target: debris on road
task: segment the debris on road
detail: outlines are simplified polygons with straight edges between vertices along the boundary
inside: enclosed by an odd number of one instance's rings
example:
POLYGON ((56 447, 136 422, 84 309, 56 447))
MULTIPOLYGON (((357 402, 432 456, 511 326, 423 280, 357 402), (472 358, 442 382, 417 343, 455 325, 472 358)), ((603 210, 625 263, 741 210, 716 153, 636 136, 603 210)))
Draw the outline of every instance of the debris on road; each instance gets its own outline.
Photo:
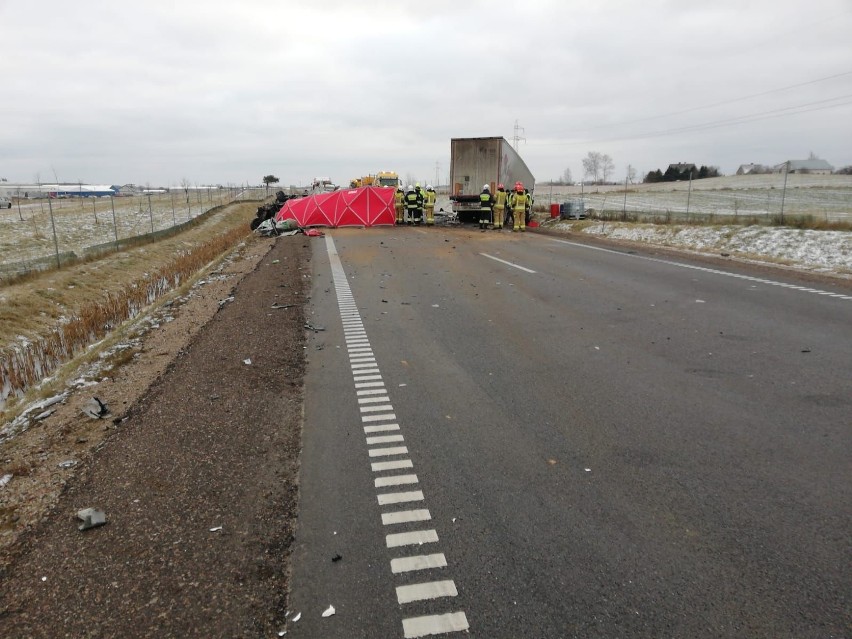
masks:
POLYGON ((294 307, 299 306, 296 304, 290 304, 280 305, 276 303, 275 303, 269 308, 276 309, 285 309, 294 307))
POLYGON ((322 613, 322 617, 325 618, 329 617, 335 614, 335 609, 332 605, 328 605, 330 606, 322 613))
POLYGON ((250 365, 252 364, 252 360, 249 358, 246 359, 242 362, 246 365, 250 365))
POLYGON ((106 404, 97 397, 95 396, 90 399, 81 409, 85 415, 93 419, 101 419, 110 413, 106 404))
POLYGON ((81 531, 84 531, 93 528, 101 526, 106 524, 106 518, 104 512, 96 508, 86 508, 77 512, 77 517, 84 522, 77 528, 81 531))
POLYGON ((70 460, 66 460, 59 463, 58 466, 59 468, 66 469, 74 467, 77 463, 77 461, 72 459, 70 460))
POLYGON ((339 554, 335 554, 332 558, 331 561, 333 562, 337 562, 341 560, 342 558, 343 557, 339 554))
POLYGON ((5 486, 10 482, 14 475, 10 474, 6 474, 1 477, 0 478, 0 487, 4 487, 5 486))

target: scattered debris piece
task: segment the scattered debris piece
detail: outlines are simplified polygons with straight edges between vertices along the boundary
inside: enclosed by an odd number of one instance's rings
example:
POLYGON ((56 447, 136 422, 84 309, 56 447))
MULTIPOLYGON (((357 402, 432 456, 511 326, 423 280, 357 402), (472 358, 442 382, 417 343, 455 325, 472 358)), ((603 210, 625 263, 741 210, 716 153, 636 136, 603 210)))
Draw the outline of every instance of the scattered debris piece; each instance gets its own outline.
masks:
POLYGON ((246 359, 242 362, 246 365, 250 365, 252 364, 252 360, 249 358, 246 359))
POLYGON ((101 526, 106 524, 106 518, 104 512, 96 508, 86 508, 77 512, 77 517, 84 522, 77 528, 81 531, 84 531, 93 528, 101 526))
POLYGON ((331 561, 333 562, 337 562, 341 560, 342 558, 343 557, 339 554, 335 554, 332 558, 331 561))
POLYGON ((101 419, 110 413, 106 404, 102 402, 99 398, 95 396, 84 405, 81 410, 87 416, 94 419, 101 419))
POLYGON ((696 303, 706 303, 705 301, 700 299, 696 299, 695 302, 696 303))
POLYGON ((285 309, 298 306, 296 305, 298 304, 290 304, 280 305, 276 303, 275 303, 269 308, 276 309, 285 309))
POLYGON ((584 468, 585 472, 591 472, 591 468, 585 468, 585 470, 584 468))
POLYGON ((299 621, 300 617, 301 619, 301 611, 294 616, 292 620, 294 623, 299 621))
POLYGON ((321 331, 325 331, 325 327, 316 326, 309 322, 306 322, 304 326, 305 329, 312 330, 316 333, 317 332, 321 331))
POLYGON ((73 460, 66 460, 59 463, 58 466, 59 468, 66 469, 74 467, 77 463, 77 461, 72 459, 73 460))
POLYGON ((14 475, 10 474, 6 474, 1 477, 0 478, 0 487, 4 487, 5 486, 10 482, 14 475))
POLYGON ((328 605, 330 606, 322 613, 322 617, 325 618, 329 617, 335 614, 335 609, 332 605, 328 605))
POLYGON ((234 296, 230 296, 228 297, 218 301, 218 305, 221 309, 225 304, 229 302, 234 301, 235 297, 234 296))
POLYGON ((804 353, 810 353, 811 351, 811 349, 809 348, 808 348, 801 349, 801 352, 804 353))
POLYGON ((549 465, 553 465, 557 464, 557 461, 554 459, 548 459, 547 462, 549 465))
POLYGON ((433 309, 434 308, 438 308, 440 307, 439 304, 432 304, 433 309))
POLYGON ((222 530, 223 528, 224 527, 220 525, 209 529, 210 532, 217 532, 222 530))

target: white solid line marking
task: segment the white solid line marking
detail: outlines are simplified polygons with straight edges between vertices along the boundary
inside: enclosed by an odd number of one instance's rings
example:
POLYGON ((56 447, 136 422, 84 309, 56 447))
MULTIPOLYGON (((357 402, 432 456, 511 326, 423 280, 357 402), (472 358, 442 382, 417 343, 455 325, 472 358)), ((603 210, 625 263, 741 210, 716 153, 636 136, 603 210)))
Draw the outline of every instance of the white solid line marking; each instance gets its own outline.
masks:
POLYGON ((392 572, 396 574, 413 571, 446 567, 447 563, 446 559, 443 553, 413 556, 392 559, 391 564, 392 572))
POLYGON ((389 447, 385 448, 369 449, 368 453, 370 457, 389 456, 393 455, 408 454, 408 449, 404 446, 399 447, 389 447))
POLYGON ((381 462, 375 462, 371 464, 372 471, 377 472, 389 470, 395 470, 407 468, 413 468, 413 461, 406 459, 401 460, 397 460, 381 462))
POLYGON ((536 271, 510 262, 496 257, 486 253, 480 253, 480 255, 484 256, 491 259, 526 272, 534 274, 536 273, 536 271))
POLYGON ((399 424, 395 423, 378 425, 369 426, 365 426, 363 430, 364 430, 365 434, 371 433, 392 431, 399 430, 400 428, 399 424))
POLYGON ((388 414, 374 415, 366 415, 361 417, 362 421, 363 422, 386 421, 384 420, 392 421, 396 421, 397 417, 394 413, 386 413, 388 414))
POLYGON ((452 580, 436 581, 400 586, 396 588, 398 603, 401 604, 444 597, 453 597, 458 595, 456 587, 452 580))
POLYGON ((428 530, 415 531, 400 533, 386 535, 386 544, 388 548, 399 547, 409 545, 419 545, 425 543, 434 543, 438 541, 438 537, 437 532, 433 529, 428 530))
POLYGON ((386 513, 382 513, 382 521, 383 525, 390 525, 413 522, 431 520, 431 515, 428 509, 417 509, 413 510, 386 513))
POLYGON ((356 362, 350 362, 350 366, 352 370, 363 368, 372 368, 376 367, 375 359, 371 357, 372 361, 356 362))
POLYGON ((416 474, 407 474, 403 475, 394 475, 379 477, 374 480, 374 484, 375 488, 381 488, 395 486, 415 484, 419 483, 418 479, 416 474))
POLYGON ((469 629, 469 625, 464 612, 456 612, 440 615, 430 615, 403 619, 403 627, 405 639, 415 639, 421 637, 460 631, 464 631, 469 629))
MULTIPOLYGON (((552 239, 553 242, 616 254, 621 256, 650 261, 729 277, 785 288, 796 289, 797 287, 788 283, 771 280, 704 267, 668 260, 646 256, 626 253, 622 251, 618 251, 565 240, 552 239)), ((822 294, 829 294, 829 292, 816 289, 801 289, 809 293, 822 294)), ((848 300, 852 300, 852 296, 837 294, 838 299, 848 300)))
POLYGON ((400 442, 404 441, 404 437, 400 434, 393 435, 387 435, 381 436, 367 437, 366 440, 368 445, 384 444, 387 443, 400 442))
POLYGON ((410 492, 389 493, 377 495, 379 505, 385 505, 399 503, 405 503, 415 501, 424 501, 424 496, 422 491, 408 491, 410 492))
POLYGON ((388 392, 382 389, 371 389, 369 390, 360 390, 356 391, 356 395, 362 396, 385 394, 388 392))

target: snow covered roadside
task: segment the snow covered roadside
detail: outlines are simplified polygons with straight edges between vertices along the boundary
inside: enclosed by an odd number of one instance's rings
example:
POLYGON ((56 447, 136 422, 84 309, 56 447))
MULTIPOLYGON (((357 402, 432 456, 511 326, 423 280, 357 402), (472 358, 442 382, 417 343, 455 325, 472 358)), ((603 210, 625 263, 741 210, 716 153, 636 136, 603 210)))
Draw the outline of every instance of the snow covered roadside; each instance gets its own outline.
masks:
POLYGON ((723 253, 751 260, 783 264, 807 271, 852 277, 852 231, 820 231, 758 226, 722 226, 718 227, 640 224, 623 223, 610 221, 598 223, 559 221, 543 224, 546 229, 565 232, 577 232, 620 240, 684 249, 718 256, 723 253))

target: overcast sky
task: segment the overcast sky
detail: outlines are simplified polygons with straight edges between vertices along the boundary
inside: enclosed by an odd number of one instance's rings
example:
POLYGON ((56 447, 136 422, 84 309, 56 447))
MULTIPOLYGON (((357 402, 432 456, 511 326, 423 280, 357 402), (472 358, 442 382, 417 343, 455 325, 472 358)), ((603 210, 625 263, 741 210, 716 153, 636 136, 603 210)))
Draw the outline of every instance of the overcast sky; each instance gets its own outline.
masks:
POLYGON ((386 168, 424 182, 447 181, 451 137, 502 136, 512 141, 516 120, 522 128, 519 150, 538 182, 557 178, 569 167, 576 181, 582 179, 582 159, 590 150, 606 153, 615 161, 615 179, 623 180, 629 163, 641 174, 679 161, 718 166, 727 175, 746 162, 774 164, 815 154, 838 168, 852 163, 852 0, 722 0, 694 1, 528 0, 524 2, 320 0, 165 2, 0 0, 0 175, 10 182, 55 181, 153 185, 255 183, 271 172, 285 184, 303 184, 322 174, 339 183, 386 168))

